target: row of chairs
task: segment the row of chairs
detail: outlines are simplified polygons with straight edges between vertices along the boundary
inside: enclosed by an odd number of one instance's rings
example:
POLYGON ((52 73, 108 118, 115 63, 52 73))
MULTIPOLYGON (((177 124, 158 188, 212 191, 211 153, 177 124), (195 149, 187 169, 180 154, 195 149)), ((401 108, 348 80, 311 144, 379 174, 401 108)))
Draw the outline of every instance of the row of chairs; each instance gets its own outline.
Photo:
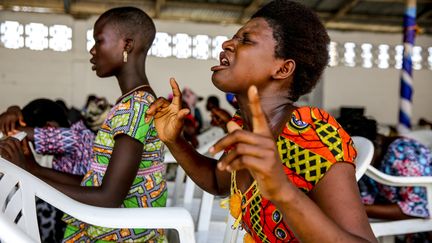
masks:
MULTIPOLYGON (((173 188, 173 193, 169 200, 170 207, 164 208, 129 209, 122 208, 110 209, 91 206, 80 203, 66 196, 20 168, 0 158, 0 230, 0 241, 5 242, 40 242, 36 216, 35 201, 36 196, 61 210, 85 222, 105 227, 126 228, 155 228, 176 229, 180 242, 212 242, 212 236, 216 234, 219 238, 213 242, 241 242, 238 232, 231 229, 233 220, 227 210, 221 210, 218 205, 219 199, 210 194, 201 191, 198 198, 196 195, 199 190, 179 166, 173 188), (215 211, 220 217, 215 217, 215 211)), ((382 184, 397 186, 423 186, 427 188, 428 201, 432 203, 432 178, 426 177, 404 178, 386 175, 372 167, 370 163, 373 153, 373 144, 368 140, 361 137, 352 137, 358 150, 356 178, 359 179, 364 173, 382 184)), ((410 219, 408 220, 386 221, 371 221, 371 225, 375 235, 382 242, 393 242, 393 235, 427 231, 432 230, 432 219, 410 219)), ((199 137, 201 146, 197 149, 201 154, 206 154, 209 147, 223 135, 223 131, 211 130, 199 137)), ((175 159, 168 152, 165 157, 165 163, 175 163, 175 159)), ((430 213, 432 208, 428 205, 430 213)))
MULTIPOLYGON (((370 219, 370 223, 373 231, 379 242, 386 243, 395 242, 395 236, 404 234, 413 233, 432 231, 432 218, 423 219, 419 218, 417 219, 393 220, 386 220, 370 219)), ((426 188, 428 205, 427 206, 429 213, 432 213, 432 176, 407 177, 393 176, 383 173, 372 166, 368 160, 365 160, 363 164, 358 168, 357 173, 363 170, 366 175, 379 183, 390 186, 402 187, 419 186, 426 188)), ((418 141, 432 149, 432 130, 418 130, 403 135, 406 137, 412 138, 418 141)), ((374 149, 372 143, 364 138, 362 138, 363 142, 356 141, 356 137, 352 137, 361 155, 365 150, 369 151, 374 149)), ((358 175, 356 179, 360 179, 358 175)))

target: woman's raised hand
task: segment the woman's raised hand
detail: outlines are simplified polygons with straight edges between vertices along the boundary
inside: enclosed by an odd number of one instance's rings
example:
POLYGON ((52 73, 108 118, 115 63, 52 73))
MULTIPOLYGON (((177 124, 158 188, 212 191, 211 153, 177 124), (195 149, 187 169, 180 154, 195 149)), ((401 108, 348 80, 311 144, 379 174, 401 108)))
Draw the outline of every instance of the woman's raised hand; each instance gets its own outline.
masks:
POLYGON ((267 122, 266 117, 262 110, 259 97, 255 86, 251 86, 248 91, 249 103, 252 115, 252 120, 253 132, 243 130, 234 122, 230 121, 227 125, 229 134, 217 142, 211 149, 211 153, 216 153, 227 148, 231 148, 227 154, 222 158, 218 164, 218 168, 221 170, 233 171, 234 170, 248 169, 251 174, 257 182, 260 190, 263 196, 270 200, 278 200, 280 196, 280 190, 284 183, 289 183, 286 175, 285 175, 278 151, 271 131, 267 122))
POLYGON ((11 135, 17 132, 18 127, 20 126, 22 127, 26 126, 23 117, 21 110, 18 106, 12 106, 7 109, 7 111, 0 114, 0 132, 2 132, 5 136, 7 135, 11 135))
POLYGON ((158 133, 158 137, 165 143, 174 143, 181 133, 183 126, 183 121, 185 116, 190 112, 189 109, 182 108, 182 95, 178 85, 174 78, 170 78, 170 83, 172 90, 173 94, 173 98, 171 102, 160 96, 149 108, 146 113, 146 122, 153 118, 156 129, 158 133))

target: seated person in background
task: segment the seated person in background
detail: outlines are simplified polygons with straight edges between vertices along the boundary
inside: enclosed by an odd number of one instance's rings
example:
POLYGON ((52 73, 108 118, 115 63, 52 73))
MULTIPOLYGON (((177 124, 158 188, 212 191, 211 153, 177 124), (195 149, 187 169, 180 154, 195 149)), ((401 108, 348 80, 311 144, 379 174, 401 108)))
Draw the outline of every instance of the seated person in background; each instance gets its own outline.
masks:
MULTIPOLYGON (((53 160, 51 166, 54 170, 76 175, 83 175, 87 172, 90 160, 93 154, 92 147, 94 136, 93 132, 86 128, 82 121, 78 121, 70 126, 65 110, 57 103, 48 99, 37 99, 32 101, 21 109, 17 106, 10 106, 5 113, 0 114, 0 130, 5 134, 10 134, 17 131, 25 131, 27 134, 27 139, 34 143, 35 153, 42 155, 53 155, 53 160)), ((36 204, 40 233, 42 242, 60 242, 63 237, 65 224, 61 219, 64 213, 39 199, 36 204)))
POLYGON ((226 124, 230 121, 232 116, 229 112, 225 110, 220 107, 220 103, 218 97, 212 95, 207 98, 206 106, 206 110, 210 112, 211 112, 211 119, 210 124, 213 126, 221 127, 227 133, 227 129, 226 124))
MULTIPOLYGON (((188 114, 187 114, 184 120, 184 124, 182 133, 185 139, 186 140, 195 148, 199 147, 199 143, 197 137, 199 129, 198 126, 198 122, 190 113, 188 114)), ((189 109, 189 108, 188 104, 184 101, 182 103, 183 108, 189 109)))
POLYGON ((419 126, 424 127, 428 129, 432 129, 432 121, 428 121, 428 120, 424 118, 420 118, 418 124, 419 126))
MULTIPOLYGON (((373 142, 375 147, 372 165, 381 171, 389 175, 396 176, 432 176, 432 154, 430 148, 413 139, 399 136, 384 136, 377 133, 377 126, 374 120, 363 117, 347 118, 339 121, 346 129, 351 136, 362 136, 367 138, 373 142)), ((431 212, 428 212, 427 205, 426 189, 423 187, 398 187, 383 185, 376 182, 367 176, 363 176, 359 182, 358 182, 363 202, 368 216, 372 218, 388 219, 393 220, 415 218, 429 218, 431 212)), ((429 234, 410 234, 406 240, 412 242, 425 242, 432 239, 429 234)))
POLYGON ((65 100, 60 99, 56 99, 55 102, 64 108, 65 112, 66 110, 67 117, 70 123, 72 124, 82 120, 84 120, 84 118, 81 113, 81 111, 74 107, 73 106, 69 108, 64 101, 65 100))
POLYGON ((190 110, 190 115, 193 117, 197 124, 197 130, 198 134, 201 133, 201 130, 203 126, 203 122, 201 113, 200 109, 196 106, 197 102, 201 101, 203 99, 201 96, 197 96, 190 88, 186 87, 183 90, 184 95, 183 96, 183 101, 185 101, 187 105, 190 110))
POLYGON ((83 109, 82 114, 86 126, 96 134, 98 130, 101 126, 108 115, 109 112, 113 106, 108 102, 106 98, 102 97, 98 97, 90 94, 87 100, 86 105, 83 109))
POLYGON ((44 155, 53 155, 52 169, 76 175, 83 175, 87 172, 90 161, 92 157, 92 146, 94 138, 94 134, 80 121, 70 125, 66 112, 62 107, 52 100, 46 99, 37 99, 32 101, 21 109, 17 106, 10 106, 5 113, 0 114, 0 130, 5 134, 9 134, 15 130, 27 132, 27 139, 34 143, 34 148, 36 153, 44 155))

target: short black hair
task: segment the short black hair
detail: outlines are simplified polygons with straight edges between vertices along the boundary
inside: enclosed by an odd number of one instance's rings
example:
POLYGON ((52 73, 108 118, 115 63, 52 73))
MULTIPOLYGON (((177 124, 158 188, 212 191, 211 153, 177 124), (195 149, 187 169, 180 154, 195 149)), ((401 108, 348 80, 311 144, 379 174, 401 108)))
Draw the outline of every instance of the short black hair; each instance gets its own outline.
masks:
POLYGON ((221 106, 220 105, 220 102, 218 97, 213 95, 209 96, 207 99, 207 103, 209 103, 213 104, 217 107, 221 106))
POLYGON ((103 20, 117 26, 119 31, 127 36, 135 36, 136 34, 140 35, 143 42, 143 47, 147 50, 150 48, 154 40, 156 33, 156 29, 153 20, 142 10, 138 8, 134 7, 116 7, 108 10, 101 15, 96 22, 96 23, 103 20))
POLYGON ((40 98, 41 99, 36 99, 32 101, 22 108, 22 113, 23 117, 26 124, 30 127, 42 127, 46 126, 46 123, 50 121, 56 121, 60 127, 70 127, 70 123, 69 123, 67 115, 67 111, 60 105, 50 99, 40 98))
POLYGON ((293 83, 291 89, 290 97, 293 101, 297 101, 299 97, 310 92, 314 87, 318 81, 328 63, 328 46, 330 39, 324 26, 316 14, 310 9, 299 3, 287 0, 275 0, 265 5, 250 18, 264 18, 273 30, 273 36, 276 42, 275 53, 275 57, 294 60, 296 64, 293 83))

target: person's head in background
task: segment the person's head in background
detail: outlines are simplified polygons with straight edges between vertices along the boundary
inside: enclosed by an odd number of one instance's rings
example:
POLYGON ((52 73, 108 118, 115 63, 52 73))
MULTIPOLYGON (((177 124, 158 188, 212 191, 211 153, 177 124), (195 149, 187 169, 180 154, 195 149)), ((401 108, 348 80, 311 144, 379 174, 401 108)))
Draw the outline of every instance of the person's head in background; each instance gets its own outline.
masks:
POLYGON ((206 103, 206 109, 207 111, 211 111, 214 108, 219 108, 220 106, 219 98, 216 96, 212 95, 208 97, 206 103))
POLYGON ((70 108, 66 105, 65 101, 61 99, 56 99, 55 101, 58 105, 62 106, 65 111, 66 111, 68 120, 69 120, 70 124, 74 124, 75 123, 83 120, 84 119, 80 111, 74 107, 70 107, 70 108))
POLYGON ((246 92, 250 85, 255 84, 260 92, 270 87, 269 81, 283 81, 275 90, 288 91, 285 97, 293 102, 298 100, 300 96, 309 93, 317 83, 324 69, 328 63, 328 51, 329 37, 325 28, 315 13, 299 3, 283 0, 276 0, 266 5, 255 13, 251 18, 237 33, 232 39, 224 42, 222 46, 224 51, 221 55, 222 63, 216 69, 230 72, 213 72, 212 80, 216 87, 225 92, 230 92, 236 95, 246 92), (269 52, 274 54, 268 56, 269 52))
POLYGON ((51 100, 43 98, 39 99, 35 99, 22 108, 22 114, 25 122, 28 127, 45 127, 49 126, 54 127, 71 127, 67 115, 66 110, 62 106, 51 100))
POLYGON ((90 51, 92 56, 91 61, 93 64, 92 70, 96 70, 96 74, 100 77, 116 76, 118 79, 120 75, 126 75, 129 69, 134 70, 139 69, 139 75, 145 78, 145 62, 147 53, 153 42, 156 32, 155 26, 151 18, 143 11, 138 8, 132 7, 117 7, 109 10, 103 13, 94 24, 94 34, 95 44, 90 51))

